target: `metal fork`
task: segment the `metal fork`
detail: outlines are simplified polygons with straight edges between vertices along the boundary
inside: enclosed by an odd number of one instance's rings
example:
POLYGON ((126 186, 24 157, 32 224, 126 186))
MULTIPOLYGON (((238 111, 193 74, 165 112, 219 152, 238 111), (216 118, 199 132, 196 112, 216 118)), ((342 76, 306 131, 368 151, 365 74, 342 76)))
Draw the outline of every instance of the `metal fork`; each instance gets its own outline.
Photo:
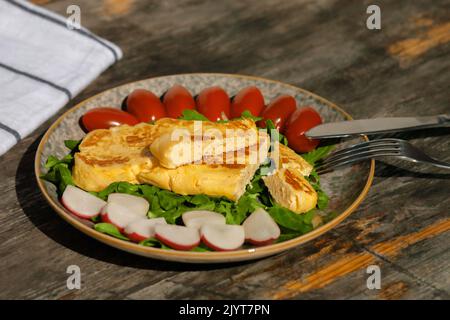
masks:
POLYGON ((353 163, 368 159, 383 157, 395 157, 418 163, 419 162, 433 165, 441 168, 450 169, 450 163, 437 160, 429 156, 405 140, 390 138, 385 138, 356 144, 333 153, 323 160, 323 162, 315 169, 319 174, 329 172, 334 168, 353 163))

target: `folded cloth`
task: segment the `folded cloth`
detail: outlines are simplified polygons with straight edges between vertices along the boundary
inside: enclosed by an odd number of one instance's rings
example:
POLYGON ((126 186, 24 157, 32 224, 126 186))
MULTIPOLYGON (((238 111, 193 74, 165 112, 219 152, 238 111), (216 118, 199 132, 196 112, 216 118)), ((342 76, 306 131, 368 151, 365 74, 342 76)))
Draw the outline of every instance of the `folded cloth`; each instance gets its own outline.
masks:
POLYGON ((0 156, 7 151, 22 138, 29 134, 41 124, 53 115, 92 81, 103 71, 122 57, 122 52, 117 46, 93 34, 86 29, 71 29, 67 27, 66 18, 34 5, 25 1, 11 0, 0 0, 0 156))

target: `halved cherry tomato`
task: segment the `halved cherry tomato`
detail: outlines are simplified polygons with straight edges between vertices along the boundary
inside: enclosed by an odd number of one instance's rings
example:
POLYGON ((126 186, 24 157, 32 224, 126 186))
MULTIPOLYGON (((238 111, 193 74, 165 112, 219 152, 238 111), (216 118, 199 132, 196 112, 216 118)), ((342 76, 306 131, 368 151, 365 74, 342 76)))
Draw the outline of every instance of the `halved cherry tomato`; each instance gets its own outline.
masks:
POLYGON ((157 120, 161 118, 166 117, 166 112, 164 106, 158 97, 150 91, 143 89, 136 89, 127 97, 126 102, 126 111, 135 116, 139 121, 144 122, 148 122, 157 120))
POLYGON ((164 95, 163 100, 166 110, 167 116, 173 118, 178 118, 182 115, 182 111, 186 109, 195 109, 195 102, 192 96, 188 90, 184 87, 180 85, 173 85, 164 95))
POLYGON ((250 111, 254 116, 259 116, 261 112, 264 107, 265 101, 264 103, 264 98, 261 92, 257 87, 253 86, 249 86, 239 91, 233 99, 231 107, 231 117, 234 118, 240 117, 242 113, 246 110, 250 111))
POLYGON ((318 112, 311 107, 306 106, 298 109, 291 115, 286 125, 285 135, 288 140, 289 147, 298 152, 308 152, 314 149, 319 144, 319 140, 314 139, 310 139, 305 136, 305 132, 314 127, 322 123, 322 120, 318 112))
POLYGON ((197 97, 196 101, 197 103, 197 110, 211 121, 225 120, 230 118, 230 99, 228 95, 222 88, 217 86, 213 86, 202 90, 197 97))
POLYGON ((131 125, 135 125, 139 123, 136 117, 126 112, 116 108, 106 107, 102 107, 89 110, 80 118, 80 125, 84 132, 89 132, 96 129, 107 129, 114 126, 117 126, 126 124, 131 125))
POLYGON ((265 120, 271 119, 276 127, 279 131, 283 132, 285 124, 289 117, 296 109, 296 100, 292 96, 288 95, 281 95, 271 101, 269 105, 263 110, 261 114, 262 120, 258 122, 258 126, 265 128, 265 120))

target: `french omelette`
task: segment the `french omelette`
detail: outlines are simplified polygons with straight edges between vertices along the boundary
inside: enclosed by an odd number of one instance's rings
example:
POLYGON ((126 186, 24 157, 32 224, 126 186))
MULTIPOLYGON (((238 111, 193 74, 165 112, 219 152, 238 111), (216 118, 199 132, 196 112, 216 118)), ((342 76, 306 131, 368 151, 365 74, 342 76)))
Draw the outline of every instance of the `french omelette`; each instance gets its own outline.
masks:
MULTIPOLYGON (((184 142, 172 143, 167 137, 173 133, 175 129, 186 129, 192 140, 196 138, 195 122, 165 118, 157 121, 153 124, 142 123, 135 126, 125 125, 108 129, 94 130, 86 135, 79 147, 79 151, 75 155, 75 161, 72 174, 75 184, 82 189, 89 191, 101 191, 113 182, 124 181, 136 184, 141 183, 148 183, 183 195, 202 194, 213 196, 223 196, 235 201, 245 192, 246 187, 253 177, 261 162, 265 161, 270 140, 267 135, 258 134, 258 143, 254 145, 250 138, 231 147, 226 148, 226 139, 219 140, 225 147, 222 154, 204 151, 197 158, 179 157, 176 145, 181 146, 184 142)), ((304 177, 309 175, 312 169, 311 165, 289 148, 281 144, 277 144, 279 157, 276 171, 271 175, 262 178, 277 203, 297 213, 303 213, 315 207, 317 202, 317 193, 304 177)), ((202 122, 202 134, 210 129, 215 129, 223 135, 230 129, 257 131, 255 123, 247 119, 223 123, 202 122)))
POLYGON ((186 164, 195 163, 199 163, 205 157, 211 158, 216 157, 221 158, 222 154, 238 150, 242 150, 250 146, 257 146, 261 139, 268 139, 267 133, 258 131, 254 121, 247 119, 232 121, 224 123, 205 122, 201 121, 194 122, 190 121, 183 121, 166 118, 158 121, 157 124, 165 133, 158 135, 150 146, 150 150, 153 156, 158 159, 160 165, 169 169, 173 169, 186 164))
MULTIPOLYGON (((148 183, 183 195, 204 194, 211 196, 223 196, 231 200, 236 201, 240 198, 245 191, 247 186, 260 166, 260 162, 255 163, 250 161, 253 153, 258 151, 247 148, 241 164, 237 163, 227 164, 225 159, 226 155, 223 155, 223 159, 220 164, 203 162, 200 164, 189 164, 178 167, 174 169, 168 169, 158 164, 156 158, 153 166, 141 172, 138 176, 138 180, 142 183, 148 183)), ((239 156, 234 151, 234 157, 236 160, 239 156)))
MULTIPOLYGON (((278 158, 273 160, 278 164, 273 174, 265 176, 262 178, 269 191, 276 203, 296 213, 304 213, 316 207, 317 201, 317 193, 307 180, 303 177, 309 176, 313 168, 310 164, 292 150, 282 144, 278 144, 278 158)), ((277 153, 273 152, 270 157, 275 158, 277 153)))
MULTIPOLYGON (((225 153, 208 155, 197 164, 189 164, 172 169, 162 166, 160 162, 151 151, 149 146, 162 136, 171 132, 176 128, 187 128, 193 135, 194 121, 178 120, 165 118, 150 124, 142 123, 135 126, 121 126, 108 129, 94 130, 86 135, 79 147, 80 151, 75 154, 75 161, 73 169, 73 178, 76 185, 87 191, 100 191, 113 182, 122 181, 133 183, 149 183, 182 194, 205 194, 213 196, 223 196, 236 201, 245 192, 245 188, 252 178, 260 163, 265 160, 265 155, 259 156, 260 149, 249 146, 243 149, 225 153), (227 162, 227 155, 234 152, 238 155, 233 163, 227 162), (214 160, 224 157, 222 164, 214 160)), ((228 129, 257 130, 254 121, 246 120, 231 121, 225 124, 218 124, 207 122, 203 122, 203 130, 216 127, 224 132, 228 129)), ((269 148, 267 137, 263 148, 269 148)))

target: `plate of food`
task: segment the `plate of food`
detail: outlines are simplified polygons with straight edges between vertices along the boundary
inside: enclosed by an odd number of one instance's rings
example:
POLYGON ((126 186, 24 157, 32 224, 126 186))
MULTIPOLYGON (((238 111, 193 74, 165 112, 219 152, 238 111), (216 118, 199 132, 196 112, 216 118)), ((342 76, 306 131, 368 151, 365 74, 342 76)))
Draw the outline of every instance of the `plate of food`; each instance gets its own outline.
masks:
POLYGON ((304 132, 323 122, 350 120, 350 116, 338 106, 306 90, 277 81, 241 75, 199 73, 165 76, 133 82, 100 93, 76 105, 61 116, 47 131, 40 142, 35 159, 35 171, 39 187, 51 207, 65 220, 80 231, 110 246, 142 256, 164 260, 193 263, 215 263, 250 260, 273 255, 295 247, 331 230, 355 210, 368 192, 374 175, 374 161, 369 160, 319 176, 314 168, 330 152, 361 141, 366 137, 348 139, 335 144, 306 138, 304 132))

